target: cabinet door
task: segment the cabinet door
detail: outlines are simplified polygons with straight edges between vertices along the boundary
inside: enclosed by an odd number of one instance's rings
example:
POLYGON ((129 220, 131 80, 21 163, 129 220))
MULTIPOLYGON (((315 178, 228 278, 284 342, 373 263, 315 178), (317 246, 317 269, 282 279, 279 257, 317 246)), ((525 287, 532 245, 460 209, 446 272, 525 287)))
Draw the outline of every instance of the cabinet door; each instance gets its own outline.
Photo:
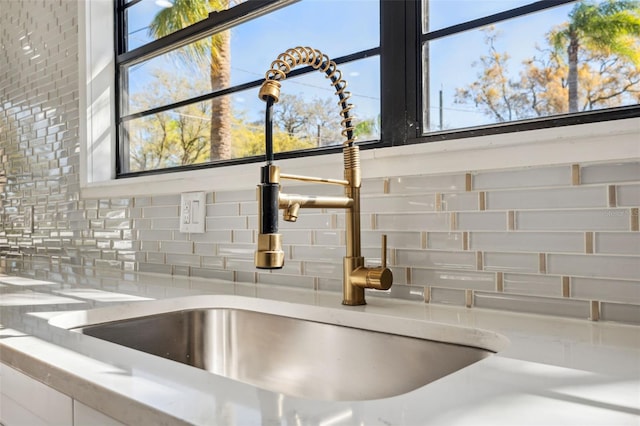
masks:
POLYGON ((77 401, 74 401, 73 409, 74 413, 74 426, 124 426, 124 424, 119 422, 114 419, 91 408, 77 401))
POLYGON ((72 411, 72 400, 69 396, 65 395, 26 375, 7 365, 0 363, 0 422, 5 426, 12 426, 27 425, 32 426, 41 425, 72 426, 73 422, 72 411))

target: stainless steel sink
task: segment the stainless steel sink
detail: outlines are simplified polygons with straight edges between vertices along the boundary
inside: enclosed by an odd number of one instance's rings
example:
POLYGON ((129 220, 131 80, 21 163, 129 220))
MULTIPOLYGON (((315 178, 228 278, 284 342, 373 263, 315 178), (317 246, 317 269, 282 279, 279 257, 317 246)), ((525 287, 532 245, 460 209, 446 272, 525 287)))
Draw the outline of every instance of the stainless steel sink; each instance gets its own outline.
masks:
MULTIPOLYGON (((157 356, 166 358, 265 389, 296 397, 330 400, 368 400, 390 397, 411 391, 487 357, 505 345, 506 338, 491 332, 366 313, 306 306, 295 309, 304 318, 281 315, 275 312, 287 310, 284 302, 265 301, 277 304, 270 309, 243 308, 243 303, 223 303, 213 307, 195 307, 199 304, 191 301, 185 309, 150 314, 153 310, 143 309, 142 315, 126 318, 121 309, 115 311, 117 320, 106 322, 110 308, 103 308, 97 319, 91 320, 91 310, 72 320, 57 321, 63 326, 85 334, 157 356)), ((150 306, 145 304, 154 302, 142 302, 134 306, 150 306)), ((249 305, 260 304, 254 300, 249 305)))

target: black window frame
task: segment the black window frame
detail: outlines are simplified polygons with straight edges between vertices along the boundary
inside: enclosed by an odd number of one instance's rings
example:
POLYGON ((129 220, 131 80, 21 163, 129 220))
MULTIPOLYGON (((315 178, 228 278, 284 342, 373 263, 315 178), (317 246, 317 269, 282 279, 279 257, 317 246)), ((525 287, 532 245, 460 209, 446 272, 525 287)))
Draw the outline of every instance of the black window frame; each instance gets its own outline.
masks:
MULTIPOLYGON (((380 46, 333 59, 338 65, 374 56, 380 56, 380 102, 381 133, 380 140, 359 142, 361 149, 379 148, 457 139, 629 118, 640 116, 640 105, 635 105, 584 112, 573 113, 473 127, 434 131, 423 133, 423 72, 422 45, 431 41, 571 3, 578 0, 542 0, 493 14, 424 33, 422 29, 422 0, 380 0, 380 46)), ((126 83, 121 80, 121 67, 142 61, 211 34, 293 3, 300 0, 248 0, 229 9, 210 14, 208 18, 176 32, 127 52, 126 9, 143 0, 114 0, 115 7, 116 91, 117 141, 116 178, 120 178, 259 162, 264 160, 263 156, 249 157, 137 172, 123 172, 127 156, 122 135, 122 125, 125 121, 201 101, 253 88, 257 91, 263 80, 256 80, 149 110, 121 116, 120 92, 126 83)), ((341 145, 275 154, 275 160, 341 152, 341 145)), ((290 76, 300 75, 315 71, 310 66, 291 71, 290 76)))

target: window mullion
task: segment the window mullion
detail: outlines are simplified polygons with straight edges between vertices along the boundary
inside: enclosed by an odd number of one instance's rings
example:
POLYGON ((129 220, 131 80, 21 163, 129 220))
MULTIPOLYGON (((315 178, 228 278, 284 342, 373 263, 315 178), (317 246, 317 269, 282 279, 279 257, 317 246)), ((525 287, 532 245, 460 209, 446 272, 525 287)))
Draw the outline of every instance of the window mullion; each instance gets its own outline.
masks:
POLYGON ((419 111, 421 103, 421 97, 419 79, 421 75, 421 67, 419 41, 420 32, 420 0, 399 2, 391 1, 381 1, 381 29, 380 33, 381 43, 381 137, 384 144, 401 145, 406 143, 407 139, 414 138, 419 134, 421 121, 419 111))

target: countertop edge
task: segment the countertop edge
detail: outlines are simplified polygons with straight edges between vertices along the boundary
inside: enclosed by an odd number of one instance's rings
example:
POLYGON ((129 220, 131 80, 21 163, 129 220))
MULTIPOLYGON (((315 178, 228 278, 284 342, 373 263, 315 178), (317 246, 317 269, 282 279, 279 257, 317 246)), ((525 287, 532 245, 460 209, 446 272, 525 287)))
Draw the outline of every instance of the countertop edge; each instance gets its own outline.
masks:
POLYGON ((73 373, 61 366, 44 360, 40 353, 32 354, 18 348, 10 344, 17 339, 25 339, 48 352, 65 351, 73 352, 73 356, 86 358, 89 362, 102 363, 94 359, 31 336, 6 337, 0 341, 0 362, 72 398, 118 421, 128 424, 181 425, 188 425, 192 424, 179 418, 158 410, 149 405, 128 396, 116 390, 105 387, 92 380, 73 373))

